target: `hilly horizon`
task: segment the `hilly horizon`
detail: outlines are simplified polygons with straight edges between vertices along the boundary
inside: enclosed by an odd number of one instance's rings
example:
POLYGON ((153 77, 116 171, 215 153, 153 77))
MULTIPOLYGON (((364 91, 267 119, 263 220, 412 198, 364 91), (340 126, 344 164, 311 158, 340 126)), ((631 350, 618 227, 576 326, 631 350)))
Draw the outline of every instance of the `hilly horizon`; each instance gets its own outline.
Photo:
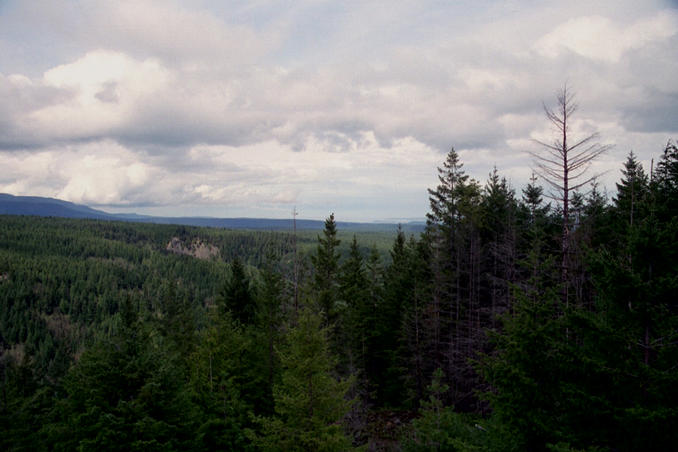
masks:
MULTIPOLYGON (((0 192, 0 215, 16 215, 89 219, 164 224, 176 224, 180 225, 236 229, 270 230, 275 231, 292 229, 293 225, 292 219, 260 218, 239 217, 229 218, 207 217, 169 217, 145 215, 133 213, 110 213, 87 206, 53 198, 33 196, 18 196, 0 192)), ((379 222, 347 222, 337 221, 337 227, 354 231, 395 231, 399 223, 404 232, 420 232, 424 230, 425 221, 412 221, 400 223, 379 222)), ((296 227, 300 230, 321 230, 324 226, 324 220, 296 219, 296 227)))

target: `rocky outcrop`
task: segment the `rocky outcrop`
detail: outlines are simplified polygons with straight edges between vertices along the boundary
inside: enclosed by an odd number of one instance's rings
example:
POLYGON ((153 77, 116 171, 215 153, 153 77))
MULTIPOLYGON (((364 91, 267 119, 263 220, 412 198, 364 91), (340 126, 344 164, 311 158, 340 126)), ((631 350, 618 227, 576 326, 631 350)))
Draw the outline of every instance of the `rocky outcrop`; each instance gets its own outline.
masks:
POLYGON ((191 243, 187 244, 183 242, 177 237, 173 237, 167 245, 165 250, 177 254, 182 254, 192 256, 201 259, 208 260, 214 258, 218 258, 220 255, 220 249, 213 245, 204 243, 199 239, 194 239, 191 243))

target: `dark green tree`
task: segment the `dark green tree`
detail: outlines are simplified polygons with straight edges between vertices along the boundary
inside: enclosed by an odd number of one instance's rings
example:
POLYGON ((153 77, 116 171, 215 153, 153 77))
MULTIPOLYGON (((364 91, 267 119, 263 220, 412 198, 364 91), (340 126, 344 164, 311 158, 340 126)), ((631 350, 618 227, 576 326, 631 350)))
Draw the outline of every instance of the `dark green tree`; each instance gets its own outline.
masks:
POLYGON ((256 306, 248 276, 240 259, 236 256, 231 263, 231 273, 230 278, 226 281, 219 294, 218 299, 218 306, 223 316, 227 311, 232 313, 233 318, 244 324, 250 324, 254 319, 256 311, 256 306))
POLYGON ((285 293, 285 281, 276 266, 276 261, 274 255, 269 255, 260 273, 261 279, 260 288, 257 293, 257 316, 253 333, 256 346, 256 352, 261 358, 254 361, 262 368, 262 373, 266 375, 266 391, 268 395, 258 406, 258 412, 271 413, 273 405, 272 388, 280 370, 280 363, 275 351, 281 340, 281 334, 284 318, 284 308, 289 307, 285 293))
POLYGON ((613 200, 616 210, 617 215, 620 215, 625 220, 622 224, 626 223, 629 227, 633 227, 634 221, 634 215, 638 220, 638 216, 644 217, 646 212, 638 212, 639 207, 644 205, 647 206, 646 200, 648 193, 649 180, 645 173, 641 163, 637 161, 636 157, 631 150, 621 171, 623 176, 620 182, 616 184, 617 193, 613 200))
POLYGON ((274 385, 275 416, 269 417, 259 417, 258 421, 263 433, 255 438, 255 444, 264 450, 279 451, 343 451, 351 449, 351 441, 343 432, 341 422, 351 407, 352 401, 346 398, 347 393, 353 382, 352 378, 341 381, 332 376, 337 362, 330 352, 328 330, 322 327, 322 319, 308 308, 304 308, 299 314, 297 325, 290 329, 283 345, 279 350, 279 355, 283 369, 280 383, 274 385))
MULTIPOLYGON (((200 423, 195 432, 197 446, 205 450, 225 449, 230 450, 247 450, 250 444, 244 433, 249 424, 248 415, 253 407, 244 399, 243 394, 247 383, 251 383, 252 361, 247 359, 252 343, 243 331, 243 325, 233 319, 230 311, 222 315, 211 315, 209 327, 200 332, 199 343, 190 360, 191 366, 190 385, 192 398, 201 409, 201 416, 196 419, 200 423)), ((256 382, 261 383, 262 375, 256 382)))
POLYGON ((172 281, 166 288, 161 300, 161 305, 159 323, 158 327, 161 333, 170 343, 171 349, 177 353, 180 360, 188 360, 196 345, 196 323, 193 309, 187 297, 177 293, 177 287, 176 282, 172 281))
POLYGON ((429 189, 430 212, 427 216, 427 239, 430 247, 431 287, 431 300, 424 310, 424 330, 427 334, 425 349, 430 352, 428 377, 438 367, 444 369, 452 399, 459 409, 472 409, 476 402, 473 396, 473 387, 477 382, 477 376, 468 362, 484 343, 480 292, 481 262, 482 254, 480 233, 481 215, 481 190, 477 182, 466 175, 456 152, 452 147, 439 171, 439 184, 434 191, 429 189))
POLYGON ((402 394, 406 394, 404 387, 404 371, 401 350, 405 304, 410 302, 413 291, 413 276, 410 266, 410 253, 404 232, 400 226, 390 252, 391 264, 385 269, 383 297, 377 308, 377 316, 374 329, 374 341, 375 349, 373 354, 370 358, 371 364, 369 370, 371 384, 376 390, 376 400, 378 404, 394 407, 400 406, 406 401, 402 394))
POLYGON ((481 237, 483 244, 482 275, 481 288, 482 308, 485 314, 482 319, 483 324, 495 328, 495 317, 509 309, 511 302, 510 283, 516 279, 516 251, 517 241, 516 218, 517 204, 514 198, 514 192, 509 187, 505 178, 500 178, 495 166, 485 186, 482 207, 481 237))
POLYGON ((349 250, 349 255, 341 266, 339 274, 339 300, 342 306, 342 314, 340 323, 337 327, 342 339, 345 359, 348 373, 353 374, 359 371, 364 372, 368 356, 368 350, 374 330, 374 311, 371 307, 368 300, 369 292, 368 280, 365 271, 365 263, 354 234, 349 250))
POLYGON ((318 236, 318 243, 315 254, 311 258, 314 268, 313 290, 320 306, 324 313, 327 324, 331 324, 335 320, 336 314, 336 301, 338 284, 339 256, 337 248, 340 244, 340 240, 336 238, 337 232, 334 217, 334 212, 325 221, 325 226, 323 232, 323 236, 318 236))
POLYGON ((162 450, 192 448, 196 414, 196 408, 191 402, 183 381, 180 369, 170 355, 154 343, 139 320, 130 302, 126 300, 121 309, 121 323, 117 332, 109 339, 101 340, 85 351, 79 361, 70 370, 63 382, 63 398, 59 400, 50 416, 53 421, 42 429, 51 450, 90 450, 94 449, 117 450, 162 450))
POLYGON ((436 369, 433 374, 431 383, 428 388, 429 396, 428 400, 423 400, 421 405, 420 416, 412 422, 411 428, 403 440, 403 451, 408 452, 444 451, 449 452, 468 452, 485 450, 484 445, 486 433, 477 424, 470 422, 460 414, 454 412, 453 407, 445 406, 443 401, 445 395, 449 389, 443 382, 443 373, 441 369, 436 369))

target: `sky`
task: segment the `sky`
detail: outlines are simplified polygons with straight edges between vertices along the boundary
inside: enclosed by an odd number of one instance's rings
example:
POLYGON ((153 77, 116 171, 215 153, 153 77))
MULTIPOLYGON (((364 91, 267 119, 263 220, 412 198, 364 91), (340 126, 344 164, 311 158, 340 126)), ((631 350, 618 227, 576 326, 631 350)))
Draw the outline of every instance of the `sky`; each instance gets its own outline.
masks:
POLYGON ((555 106, 556 94, 566 83, 578 103, 570 134, 576 137, 598 132, 600 143, 612 146, 590 169, 613 197, 624 159, 633 150, 648 171, 670 139, 678 139, 678 1, 628 1, 326 1, 170 1, 65 1, 0 0, 0 193, 54 197, 110 211, 172 216, 250 217, 290 218, 295 205, 300 218, 323 219, 333 211, 338 221, 404 221, 423 218, 428 210, 428 189, 437 186, 437 170, 452 147, 458 152, 467 173, 483 184, 495 165, 519 195, 534 167, 529 151, 540 150, 535 141, 555 138, 542 106, 555 106))

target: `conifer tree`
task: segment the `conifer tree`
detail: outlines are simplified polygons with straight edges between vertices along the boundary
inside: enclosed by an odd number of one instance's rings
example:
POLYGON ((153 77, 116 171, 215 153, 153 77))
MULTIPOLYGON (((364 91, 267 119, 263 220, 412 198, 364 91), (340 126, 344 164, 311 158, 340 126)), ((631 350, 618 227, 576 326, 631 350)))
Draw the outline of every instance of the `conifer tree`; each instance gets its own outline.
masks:
POLYGON ((199 343, 190 359, 191 367, 190 382, 192 398, 201 408, 200 424, 196 432, 197 444, 208 450, 222 449, 237 450, 245 450, 249 444, 244 432, 247 422, 247 414, 253 407, 243 398, 243 390, 250 377, 251 361, 245 359, 250 353, 251 343, 243 332, 243 325, 233 319, 231 312, 212 313, 208 327, 201 331, 199 343))
POLYGON ((385 269, 383 297, 377 308, 377 317, 375 323, 374 338, 376 350, 370 361, 373 368, 372 382, 376 389, 376 398, 378 403, 390 406, 400 406, 404 401, 403 396, 402 365, 399 354, 402 336, 402 329, 405 310, 405 304, 411 300, 413 284, 412 273, 410 265, 410 251, 407 246, 405 234, 399 225, 393 246, 390 252, 391 264, 385 269))
POLYGON ((355 234, 349 249, 349 254, 341 267, 339 277, 339 299, 343 306, 343 312, 341 324, 337 327, 341 330, 339 334, 343 339, 348 371, 353 374, 359 369, 364 372, 366 354, 369 341, 368 337, 373 330, 373 321, 372 314, 368 304, 368 281, 365 273, 364 262, 355 234))
POLYGON ((43 432, 51 448, 58 450, 95 450, 185 449, 194 447, 192 433, 195 429, 196 407, 191 401, 179 368, 173 358, 161 345, 154 342, 139 320, 137 312, 127 298, 121 309, 121 322, 116 332, 109 338, 100 340, 84 352, 79 361, 69 371, 63 382, 64 397, 57 402, 51 414, 53 422, 45 426, 43 432))
POLYGON ((262 434, 255 438, 255 442, 262 450, 279 451, 345 451, 351 449, 351 441, 343 432, 341 423, 351 406, 353 401, 347 400, 346 395, 353 382, 352 378, 341 381, 332 376, 336 365, 336 359, 330 351, 327 329, 322 327, 321 318, 307 307, 300 311, 297 325, 289 330, 283 345, 278 351, 282 367, 281 381, 274 386, 275 415, 271 417, 257 418, 262 428, 262 434))
POLYGON ((161 300, 161 317, 159 321, 159 329, 162 335, 170 341, 171 347, 178 355, 181 359, 186 360, 193 351, 196 344, 195 331, 196 333, 196 325, 193 312, 192 307, 186 296, 182 294, 178 294, 176 282, 172 281, 165 290, 161 300))
POLYGON ((320 307, 324 312, 327 324, 331 324, 335 320, 336 314, 336 296, 338 284, 339 257, 337 249, 341 242, 336 238, 337 232, 334 217, 334 212, 325 221, 325 226, 323 232, 323 236, 318 236, 318 242, 316 253, 312 258, 315 273, 314 276, 313 287, 320 307))
POLYGON ((615 205, 617 214, 623 216, 626 224, 632 228, 634 224, 634 217, 638 221, 638 210, 647 195, 649 181, 641 163, 637 160, 632 150, 627 157, 624 167, 621 171, 623 176, 620 182, 616 183, 617 193, 613 201, 615 205))
POLYGON ((536 294, 536 288, 540 285, 539 281, 548 280, 550 265, 545 264, 549 258, 547 251, 549 243, 548 235, 550 204, 543 205, 543 188, 537 184, 537 176, 533 173, 527 186, 523 190, 520 211, 519 258, 518 266, 522 270, 520 278, 521 284, 526 293, 536 294))
POLYGON ((517 208, 513 190, 509 188, 506 178, 500 178, 495 166, 485 186, 482 207, 482 217, 481 233, 483 244, 483 284, 481 296, 489 306, 483 306, 485 320, 487 325, 495 326, 495 317, 510 307, 510 292, 509 285, 515 278, 516 240, 516 212, 517 208))
POLYGON ((453 407, 444 405, 445 394, 450 388, 444 384, 444 377, 442 369, 438 368, 433 373, 431 383, 428 388, 429 398, 421 402, 420 417, 412 422, 411 430, 403 441, 403 451, 408 452, 447 451, 476 451, 485 450, 483 438, 484 432, 477 427, 465 421, 460 414, 454 412, 453 407))
POLYGON ((250 324, 254 319, 256 308, 249 279, 246 274, 244 266, 239 258, 235 257, 231 264, 231 273, 230 277, 225 283, 218 297, 218 306, 223 316, 227 311, 232 313, 233 318, 244 324, 250 324))
POLYGON ((258 353, 262 354, 263 359, 259 360, 264 366, 264 372, 267 377, 267 391, 270 395, 266 408, 262 412, 271 411, 267 409, 272 406, 272 389, 275 378, 279 370, 279 362, 275 350, 280 341, 281 330, 284 317, 283 309, 286 298, 284 293, 285 281, 275 266, 275 257, 269 254, 261 272, 261 287, 257 294, 257 310, 255 335, 258 347, 258 353))
POLYGON ((481 215, 481 191, 479 185, 465 174, 456 151, 452 148, 439 172, 439 184, 435 190, 428 189, 431 212, 427 216, 427 237, 430 247, 430 260, 432 280, 432 300, 425 310, 425 329, 429 336, 427 349, 431 350, 431 357, 428 361, 432 370, 438 367, 444 368, 451 390, 452 398, 473 405, 472 387, 477 377, 468 362, 477 351, 483 336, 481 321, 480 275, 481 249, 480 229, 481 215))

